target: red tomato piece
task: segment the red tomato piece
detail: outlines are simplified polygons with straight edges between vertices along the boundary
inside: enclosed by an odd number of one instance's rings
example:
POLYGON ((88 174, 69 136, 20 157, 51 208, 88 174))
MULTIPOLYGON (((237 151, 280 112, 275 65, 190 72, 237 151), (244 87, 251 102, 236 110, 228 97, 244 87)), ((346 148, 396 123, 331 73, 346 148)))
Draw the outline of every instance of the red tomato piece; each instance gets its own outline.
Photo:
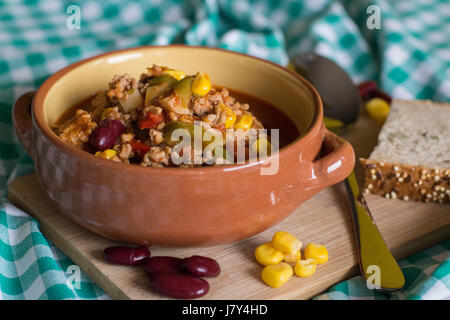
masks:
POLYGON ((162 113, 160 114, 156 114, 148 111, 146 117, 138 120, 138 125, 140 129, 149 129, 154 128, 165 119, 162 113))
POLYGON ((130 142, 131 148, 132 146, 133 151, 142 156, 143 155, 148 151, 149 151, 150 147, 144 143, 138 140, 133 140, 130 142))

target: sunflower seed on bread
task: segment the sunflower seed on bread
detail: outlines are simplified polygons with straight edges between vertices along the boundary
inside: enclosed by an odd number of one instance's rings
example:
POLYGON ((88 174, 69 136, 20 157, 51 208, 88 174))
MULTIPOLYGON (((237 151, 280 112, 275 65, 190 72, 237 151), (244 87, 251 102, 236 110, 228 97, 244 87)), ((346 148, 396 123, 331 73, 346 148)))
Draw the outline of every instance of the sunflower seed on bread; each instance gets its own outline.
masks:
POLYGON ((438 103, 422 100, 392 100, 390 113, 378 137, 378 143, 368 159, 360 159, 365 173, 365 181, 364 192, 383 196, 392 199, 411 200, 429 202, 446 203, 450 202, 450 103, 438 103))

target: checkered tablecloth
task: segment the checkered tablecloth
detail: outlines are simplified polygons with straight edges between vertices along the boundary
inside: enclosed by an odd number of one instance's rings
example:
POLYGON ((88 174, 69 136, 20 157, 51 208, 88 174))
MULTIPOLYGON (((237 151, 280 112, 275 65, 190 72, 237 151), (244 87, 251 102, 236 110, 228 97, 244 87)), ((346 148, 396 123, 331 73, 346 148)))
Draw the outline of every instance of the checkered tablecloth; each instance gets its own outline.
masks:
MULTIPOLYGON (((2 197, 0 204, 0 298, 5 299, 93 299, 109 298, 85 274, 81 273, 81 287, 77 288, 66 284, 73 274, 70 266, 74 264, 42 236, 36 221, 6 201, 7 183, 17 177, 33 170, 32 162, 14 136, 11 121, 11 106, 20 94, 38 88, 47 77, 59 69, 83 58, 114 49, 143 45, 163 45, 171 43, 216 46, 257 56, 285 65, 290 57, 300 52, 314 51, 335 61, 349 73, 355 82, 371 79, 376 80, 384 90, 397 98, 414 98, 450 101, 450 2, 446 0, 361 0, 347 1, 309 0, 253 0, 194 0, 184 1, 164 0, 116 1, 2 0, 0 4, 0 190, 2 197), (69 5, 78 5, 81 11, 80 29, 69 29, 66 25, 69 5), (378 10, 381 14, 381 29, 368 29, 368 18, 378 10)), ((383 295, 367 289, 360 276, 339 284, 317 299, 377 299, 381 298, 404 299, 450 299, 450 242, 446 241, 400 262, 406 278, 406 287, 397 293, 383 295)))

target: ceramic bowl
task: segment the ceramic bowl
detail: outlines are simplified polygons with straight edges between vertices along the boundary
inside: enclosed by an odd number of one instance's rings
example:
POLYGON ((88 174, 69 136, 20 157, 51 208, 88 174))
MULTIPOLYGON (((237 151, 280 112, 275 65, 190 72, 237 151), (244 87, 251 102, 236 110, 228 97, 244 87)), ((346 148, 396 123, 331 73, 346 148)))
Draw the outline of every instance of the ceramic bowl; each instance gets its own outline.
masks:
POLYGON ((45 192, 60 211, 81 226, 105 237, 123 242, 147 245, 151 244, 169 246, 207 246, 232 242, 252 236, 283 220, 302 203, 324 188, 343 180, 354 168, 354 153, 350 144, 326 130, 323 123, 323 109, 321 100, 315 89, 302 77, 276 64, 246 55, 213 48, 177 46, 142 47, 110 52, 72 64, 49 77, 36 92, 23 95, 15 104, 13 118, 17 135, 34 161, 36 173, 45 192), (262 98, 284 111, 295 123, 301 133, 291 143, 265 160, 243 165, 231 165, 195 168, 147 168, 105 160, 66 144, 57 137, 50 127, 68 108, 98 91, 106 89, 107 84, 114 75, 126 73, 136 77, 154 63, 184 70, 188 75, 200 70, 207 72, 215 84, 247 93, 262 98))

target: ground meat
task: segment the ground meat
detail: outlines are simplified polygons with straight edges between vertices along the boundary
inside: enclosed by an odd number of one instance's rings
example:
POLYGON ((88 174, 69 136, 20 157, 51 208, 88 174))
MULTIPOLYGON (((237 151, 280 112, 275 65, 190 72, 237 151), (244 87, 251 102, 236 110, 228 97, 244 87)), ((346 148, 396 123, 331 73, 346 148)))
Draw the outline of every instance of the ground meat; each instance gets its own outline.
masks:
POLYGON ((201 119, 206 122, 211 123, 216 119, 216 115, 214 114, 209 114, 205 116, 201 119))
POLYGON ((163 66, 159 66, 155 64, 153 64, 152 67, 147 68, 147 75, 151 76, 155 76, 160 75, 163 71, 168 69, 167 67, 163 66))
POLYGON ((192 115, 182 115, 178 117, 178 121, 192 124, 194 123, 195 119, 192 115))
POLYGON ((123 75, 118 75, 114 76, 112 80, 109 84, 109 89, 110 89, 107 93, 108 97, 110 98, 125 99, 128 97, 128 93, 130 90, 137 89, 137 82, 135 78, 131 77, 127 74, 123 75))
POLYGON ((120 159, 129 159, 133 157, 134 155, 131 144, 127 143, 125 143, 120 146, 118 155, 120 159))
POLYGON ((212 111, 214 107, 210 100, 209 100, 207 96, 203 96, 205 97, 194 97, 194 98, 192 102, 192 107, 194 114, 199 115, 197 116, 202 116, 212 111))
POLYGON ((154 129, 150 129, 149 132, 150 141, 153 147, 163 142, 163 134, 161 131, 154 129))
POLYGON ((63 125, 59 127, 59 137, 65 142, 78 148, 82 148, 84 144, 88 142, 91 134, 93 130, 97 127, 97 123, 92 120, 91 114, 84 110, 78 109, 74 117, 63 125))
POLYGON ((161 74, 164 70, 169 69, 166 67, 159 66, 154 64, 152 67, 148 68, 146 73, 141 74, 138 85, 139 91, 143 94, 141 95, 145 95, 146 90, 149 85, 148 83, 150 79, 161 74))
POLYGON ((144 107, 143 112, 143 116, 144 116, 149 112, 151 112, 155 114, 161 114, 163 110, 161 107, 158 107, 156 106, 151 105, 149 106, 144 107))
POLYGON ((212 94, 208 94, 207 97, 209 101, 212 105, 216 106, 224 102, 224 97, 223 97, 221 92, 216 92, 212 94))
POLYGON ((125 133, 120 136, 120 140, 122 144, 127 143, 132 141, 134 137, 134 134, 132 133, 125 133))
POLYGON ((215 119, 213 122, 213 126, 219 127, 220 126, 225 124, 226 118, 227 116, 225 111, 223 107, 219 105, 218 104, 215 108, 215 119))
POLYGON ((231 106, 235 103, 235 99, 233 97, 229 96, 228 95, 225 99, 224 97, 224 103, 229 106, 231 106))
POLYGON ((187 108, 182 105, 181 98, 174 93, 171 94, 165 97, 160 98, 157 100, 160 106, 164 109, 169 112, 174 112, 178 114, 192 114, 192 110, 191 108, 187 108))
POLYGON ((234 111, 239 110, 243 110, 245 111, 249 109, 249 105, 246 103, 242 104, 238 102, 235 102, 235 103, 231 105, 231 107, 233 110, 234 111))
POLYGON ((169 147, 151 147, 149 151, 143 157, 141 165, 146 166, 154 166, 158 167, 163 165, 168 166, 169 164, 170 157, 171 153, 171 148, 169 147))
POLYGON ((220 92, 213 89, 206 96, 202 97, 194 97, 191 107, 192 107, 194 113, 199 116, 205 116, 203 115, 213 112, 214 108, 221 104, 225 104, 230 106, 235 103, 235 99, 229 95, 228 90, 224 88, 220 92))
POLYGON ((156 127, 157 130, 161 130, 165 127, 166 123, 167 122, 162 121, 164 122, 159 123, 156 127))
POLYGON ((102 120, 104 119, 121 120, 123 115, 121 114, 123 113, 119 112, 119 108, 117 107, 111 107, 106 109, 105 109, 101 115, 102 116, 102 120))
POLYGON ((170 120, 173 121, 177 121, 178 119, 178 115, 175 113, 171 111, 168 113, 168 115, 170 120))

